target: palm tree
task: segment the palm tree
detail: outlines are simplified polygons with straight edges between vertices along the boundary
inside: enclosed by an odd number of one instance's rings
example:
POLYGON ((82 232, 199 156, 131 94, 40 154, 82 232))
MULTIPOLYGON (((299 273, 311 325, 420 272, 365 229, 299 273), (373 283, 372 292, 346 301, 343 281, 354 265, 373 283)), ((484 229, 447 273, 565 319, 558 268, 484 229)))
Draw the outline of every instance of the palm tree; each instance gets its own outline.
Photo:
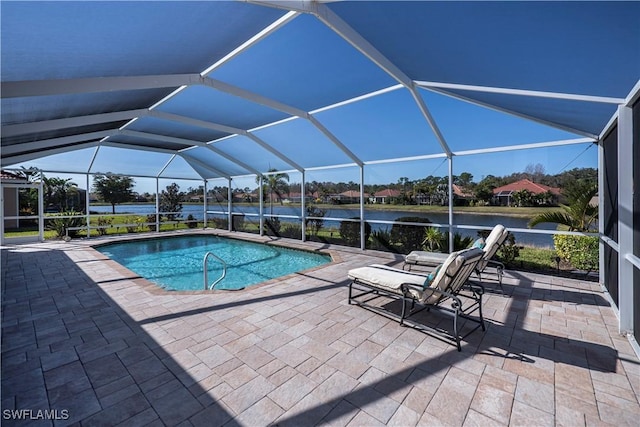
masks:
MULTIPOLYGON (((282 205, 282 196, 289 191, 289 184, 288 186, 289 176, 287 173, 276 173, 277 169, 272 168, 267 172, 270 174, 262 176, 263 184, 263 194, 265 194, 265 189, 268 188, 269 192, 270 214, 273 214, 273 195, 275 194, 282 205)), ((260 183, 260 177, 256 177, 256 183, 260 183)))
POLYGON ((554 223, 566 226, 569 231, 576 231, 585 232, 593 229, 598 217, 598 207, 591 204, 592 198, 596 196, 598 192, 597 186, 593 185, 587 187, 583 187, 581 191, 577 191, 569 195, 569 205, 561 205, 563 212, 549 212, 537 215, 528 222, 528 227, 531 228, 541 223, 554 223))
POLYGON ((441 249, 441 244, 443 239, 443 235, 437 228, 433 227, 427 227, 425 230, 424 239, 422 243, 424 245, 428 248, 429 251, 433 252, 441 249))
POLYGON ((45 199, 50 203, 54 204, 60 209, 68 210, 69 206, 68 202, 69 196, 77 193, 78 191, 76 183, 72 182, 72 178, 64 178, 54 177, 50 178, 44 177, 43 179, 45 187, 45 199))

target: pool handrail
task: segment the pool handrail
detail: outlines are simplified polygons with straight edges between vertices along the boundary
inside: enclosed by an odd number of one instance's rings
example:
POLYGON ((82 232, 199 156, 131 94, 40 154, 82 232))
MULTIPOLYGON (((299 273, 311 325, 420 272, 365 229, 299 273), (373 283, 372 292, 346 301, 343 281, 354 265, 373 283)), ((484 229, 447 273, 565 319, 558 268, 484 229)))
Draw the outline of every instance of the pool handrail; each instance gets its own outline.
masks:
POLYGON ((213 290, 216 285, 226 277, 227 265, 225 261, 221 258, 210 251, 205 254, 203 261, 204 279, 204 290, 213 290), (209 286, 208 283, 208 278, 207 263, 209 256, 213 257, 221 263, 223 267, 223 271, 221 276, 214 282, 209 286))

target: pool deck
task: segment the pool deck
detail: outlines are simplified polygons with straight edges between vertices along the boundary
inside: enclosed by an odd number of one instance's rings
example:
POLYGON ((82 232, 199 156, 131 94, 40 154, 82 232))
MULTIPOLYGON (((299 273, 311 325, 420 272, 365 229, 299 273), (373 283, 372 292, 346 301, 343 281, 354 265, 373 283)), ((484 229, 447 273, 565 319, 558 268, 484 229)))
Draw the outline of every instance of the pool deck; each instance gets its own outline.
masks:
MULTIPOLYGON (((289 240, 294 246, 315 250, 332 250, 337 262, 239 292, 163 292, 89 247, 95 240, 85 241, 33 243, 2 248, 2 425, 66 425, 295 426, 326 425, 339 426, 414 425, 489 426, 524 425, 547 426, 635 426, 640 418, 640 363, 626 337, 618 335, 616 315, 598 283, 512 271, 506 273, 503 295, 492 291, 496 285, 488 280, 484 303, 487 331, 476 331, 464 340, 461 353, 452 345, 347 302, 347 270, 372 263, 399 264, 399 256, 289 240), (39 410, 57 410, 58 420, 7 421, 6 410, 31 410, 32 419, 39 410)), ((234 233, 255 241, 269 240, 258 236, 234 233)))

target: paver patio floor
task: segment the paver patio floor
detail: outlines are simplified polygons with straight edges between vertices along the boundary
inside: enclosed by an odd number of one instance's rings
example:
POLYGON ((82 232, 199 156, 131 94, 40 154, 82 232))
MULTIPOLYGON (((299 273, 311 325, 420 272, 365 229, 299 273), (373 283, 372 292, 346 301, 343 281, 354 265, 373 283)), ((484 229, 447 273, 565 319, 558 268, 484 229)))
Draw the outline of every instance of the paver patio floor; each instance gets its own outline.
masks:
MULTIPOLYGON (((330 249, 337 257, 333 264, 237 292, 181 293, 161 291, 91 248, 91 242, 73 241, 18 245, 2 249, 2 425, 167 425, 200 426, 415 425, 526 425, 547 426, 636 425, 640 416, 640 362, 626 338, 618 335, 616 315, 597 283, 510 271, 505 275, 505 295, 491 291, 493 284, 488 280, 484 304, 487 332, 477 331, 464 340, 462 352, 447 343, 347 302, 347 270, 372 263, 398 264, 399 258, 389 254, 293 241, 294 245, 314 249, 330 249), (57 410, 58 420, 8 421, 7 410, 24 417, 25 409, 34 417, 38 410, 57 410)), ((246 235, 251 240, 267 240, 256 236, 246 235)))

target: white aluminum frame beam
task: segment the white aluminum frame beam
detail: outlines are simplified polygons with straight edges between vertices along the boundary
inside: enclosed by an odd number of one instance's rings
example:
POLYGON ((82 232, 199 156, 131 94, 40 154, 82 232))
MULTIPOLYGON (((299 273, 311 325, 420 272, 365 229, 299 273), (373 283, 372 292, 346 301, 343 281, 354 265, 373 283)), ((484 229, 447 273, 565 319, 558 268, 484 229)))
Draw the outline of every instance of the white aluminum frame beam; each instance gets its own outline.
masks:
POLYGON ((42 96, 59 95, 136 90, 164 88, 186 86, 201 83, 201 74, 192 74, 156 75, 113 77, 103 77, 68 79, 1 82, 1 95, 2 99, 8 98, 42 96))
POLYGON ((44 157, 81 149, 95 147, 99 145, 99 141, 90 141, 92 142, 81 143, 70 146, 58 147, 46 150, 46 155, 41 152, 34 152, 12 156, 2 156, 1 161, 1 165, 2 167, 15 165, 44 157))
POLYGON ((303 4, 307 12, 312 14, 318 19, 380 68, 409 90, 417 105, 421 113, 430 126, 443 150, 449 156, 451 156, 451 151, 445 139, 423 100, 419 93, 417 92, 415 83, 407 75, 388 59, 356 31, 325 5, 317 2, 304 2, 303 4))
POLYGON ((195 148, 202 147, 210 150, 245 169, 250 172, 258 175, 260 172, 243 162, 227 154, 205 142, 196 141, 187 139, 167 136, 143 132, 128 130, 123 130, 119 133, 127 136, 138 137, 144 139, 154 140, 174 143, 187 145, 191 146, 186 149, 179 150, 179 154, 195 148))
POLYGON ((575 101, 615 104, 617 105, 622 103, 626 100, 620 98, 575 94, 541 91, 517 89, 461 84, 421 81, 414 81, 417 85, 424 88, 447 89, 473 91, 488 93, 493 93, 509 95, 533 97, 539 97, 551 99, 559 99, 575 101))
MULTIPOLYGON (((301 172, 303 168, 295 162, 268 144, 263 140, 252 133, 243 129, 237 128, 208 121, 201 120, 170 113, 163 112, 156 110, 151 110, 148 114, 149 116, 165 120, 172 121, 188 125, 210 129, 231 134, 227 137, 240 136, 245 136, 251 139, 259 145, 276 156, 283 161, 301 172)), ((208 142, 207 144, 214 144, 220 141, 221 139, 208 142)))
POLYGON ((102 141, 100 144, 101 147, 109 147, 130 150, 144 151, 162 153, 164 154, 175 155, 177 151, 173 150, 164 148, 127 143, 123 143, 115 141, 107 140, 109 141, 102 141))
POLYGON ((294 11, 290 11, 253 36, 212 65, 199 74, 205 76, 242 53, 288 23, 300 14, 294 11))
POLYGON ((215 173, 219 175, 219 177, 212 177, 206 178, 201 176, 202 179, 208 179, 225 178, 229 180, 231 179, 231 176, 209 165, 190 155, 186 152, 181 152, 177 154, 184 159, 188 163, 192 163, 196 164, 205 169, 215 173))
POLYGON ((308 120, 312 124, 352 160, 359 165, 363 164, 361 160, 352 152, 334 135, 315 118, 307 112, 252 92, 218 80, 207 77, 202 78, 202 84, 223 92, 251 101, 288 114, 308 120))
POLYGON ((423 89, 475 105, 495 111, 506 114, 540 124, 561 130, 597 140, 599 136, 592 133, 570 127, 546 120, 531 116, 505 108, 483 102, 444 90, 430 87, 423 87, 423 89))
POLYGON ((590 143, 594 143, 598 142, 592 138, 575 138, 577 139, 561 140, 523 144, 519 145, 503 146, 488 148, 469 150, 457 151, 452 154, 456 156, 461 156, 483 154, 499 152, 522 150, 556 147, 560 146, 580 144, 590 143))
POLYGON ((2 126, 1 132, 3 137, 9 137, 26 134, 32 134, 67 128, 113 122, 118 121, 127 120, 146 115, 148 111, 147 109, 135 109, 137 110, 118 111, 114 112, 81 116, 59 119, 14 124, 2 126))
POLYGON ((39 150, 48 150, 49 148, 54 149, 62 146, 94 140, 99 140, 107 136, 117 133, 117 130, 109 130, 105 131, 100 131, 55 138, 25 143, 19 143, 1 147, 3 157, 17 155, 26 151, 39 150))

